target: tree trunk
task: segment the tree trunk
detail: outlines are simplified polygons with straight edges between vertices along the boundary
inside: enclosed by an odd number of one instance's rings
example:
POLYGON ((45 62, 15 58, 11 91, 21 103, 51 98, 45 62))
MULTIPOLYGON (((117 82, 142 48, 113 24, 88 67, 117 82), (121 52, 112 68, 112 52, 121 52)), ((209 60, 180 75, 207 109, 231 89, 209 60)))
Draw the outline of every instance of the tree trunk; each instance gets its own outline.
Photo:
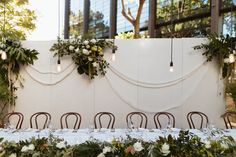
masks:
POLYGON ((138 8, 136 17, 133 16, 131 12, 131 10, 132 9, 128 8, 128 12, 126 12, 124 0, 121 0, 122 8, 122 12, 121 12, 124 17, 133 25, 134 39, 140 38, 140 19, 142 11, 142 10, 145 0, 139 0, 138 8))
POLYGON ((133 25, 134 39, 136 39, 140 38, 140 22, 139 24, 140 20, 136 20, 134 25, 133 25))

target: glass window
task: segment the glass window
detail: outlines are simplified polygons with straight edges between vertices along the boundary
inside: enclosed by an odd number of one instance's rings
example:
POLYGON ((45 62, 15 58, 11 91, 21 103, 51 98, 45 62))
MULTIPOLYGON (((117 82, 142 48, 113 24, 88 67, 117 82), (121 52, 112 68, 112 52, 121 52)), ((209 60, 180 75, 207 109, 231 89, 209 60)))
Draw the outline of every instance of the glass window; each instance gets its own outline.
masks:
POLYGON ((70 16, 70 20, 69 27, 70 33, 69 31, 70 36, 75 36, 82 35, 83 33, 83 14, 84 0, 71 0, 71 5, 70 16))
POLYGON ((205 13, 210 11, 210 0, 197 0, 199 1, 193 0, 174 0, 173 9, 171 6, 171 0, 157 0, 157 23, 162 23, 168 21, 170 21, 171 17, 171 12, 173 12, 173 18, 176 19, 180 19, 185 18, 191 16, 195 16, 198 14, 205 13))
POLYGON ((236 37, 236 14, 234 11, 233 13, 229 12, 230 13, 225 13, 222 15, 223 21, 223 33, 224 35, 229 34, 231 36, 236 37))
MULTIPOLYGON (((130 22, 126 20, 121 13, 122 9, 121 0, 118 0, 117 3, 117 33, 122 32, 124 32, 133 30, 133 27, 130 22)), ((143 28, 148 26, 148 19, 149 13, 148 8, 149 10, 149 4, 148 0, 146 0, 143 7, 141 16, 140 21, 140 28, 143 28)), ((126 10, 127 11, 129 7, 131 11, 131 12, 134 17, 136 17, 138 6, 138 0, 125 0, 125 4, 126 10)))
POLYGON ((206 34, 210 32, 210 17, 206 17, 206 13, 210 13, 210 0, 198 0, 200 1, 192 0, 174 0, 173 6, 172 8, 171 0, 157 0, 157 25, 158 25, 162 26, 157 30, 157 36, 160 37, 170 37, 171 31, 171 24, 170 24, 172 20, 175 21, 174 28, 173 36, 178 37, 202 37, 206 36, 206 34), (171 12, 173 13, 171 16, 171 12))
POLYGON ((110 0, 90 0, 90 8, 89 25, 89 35, 92 35, 93 37, 100 38, 109 37, 110 14, 110 0))
MULTIPOLYGON (((208 34, 210 33, 210 17, 206 17, 208 18, 198 19, 197 19, 190 21, 174 24, 174 28, 172 36, 175 37, 179 38, 184 37, 204 37, 208 34)), ((171 37, 171 25, 167 25, 169 26, 164 26, 160 27, 159 33, 159 37, 166 38, 171 37)))

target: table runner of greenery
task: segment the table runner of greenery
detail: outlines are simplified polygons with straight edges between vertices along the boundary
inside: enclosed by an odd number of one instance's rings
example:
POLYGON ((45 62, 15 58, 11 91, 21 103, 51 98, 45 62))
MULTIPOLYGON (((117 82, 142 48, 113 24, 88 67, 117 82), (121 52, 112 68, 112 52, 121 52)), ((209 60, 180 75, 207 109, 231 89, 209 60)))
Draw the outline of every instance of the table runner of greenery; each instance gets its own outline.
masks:
POLYGON ((27 140, 16 142, 5 141, 1 138, 0 151, 0 156, 3 157, 58 157, 161 157, 165 156, 170 157, 236 157, 236 141, 232 137, 228 136, 223 136, 216 139, 209 138, 204 141, 199 137, 186 131, 180 131, 178 138, 175 138, 170 135, 166 137, 161 137, 154 142, 149 142, 139 139, 129 137, 126 139, 113 139, 111 143, 106 142, 102 142, 94 139, 89 140, 84 143, 75 145, 68 145, 66 142, 51 135, 47 138, 34 138, 27 140))

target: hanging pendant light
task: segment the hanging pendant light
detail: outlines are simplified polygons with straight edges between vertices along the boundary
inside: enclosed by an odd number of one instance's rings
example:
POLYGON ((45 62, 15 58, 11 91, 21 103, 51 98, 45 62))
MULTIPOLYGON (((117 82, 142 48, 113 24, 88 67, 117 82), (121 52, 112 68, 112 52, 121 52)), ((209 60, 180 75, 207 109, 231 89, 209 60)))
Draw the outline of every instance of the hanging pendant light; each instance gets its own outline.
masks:
POLYGON ((173 61, 170 62, 170 67, 169 71, 172 72, 174 72, 173 61))
POLYGON ((112 51, 112 55, 111 60, 114 61, 116 60, 116 55, 115 55, 117 48, 115 45, 115 39, 113 39, 113 44, 112 51))
POLYGON ((171 54, 171 58, 169 70, 170 72, 174 72, 173 56, 173 0, 171 0, 171 52, 170 50, 171 54))
POLYGON ((61 72, 62 68, 61 66, 61 62, 60 59, 58 59, 57 64, 57 71, 60 72, 61 72))
MULTIPOLYGON (((58 40, 60 43, 60 0, 58 0, 58 40)), ((62 69, 60 57, 60 53, 58 52, 57 68, 57 71, 60 72, 61 72, 62 69)))

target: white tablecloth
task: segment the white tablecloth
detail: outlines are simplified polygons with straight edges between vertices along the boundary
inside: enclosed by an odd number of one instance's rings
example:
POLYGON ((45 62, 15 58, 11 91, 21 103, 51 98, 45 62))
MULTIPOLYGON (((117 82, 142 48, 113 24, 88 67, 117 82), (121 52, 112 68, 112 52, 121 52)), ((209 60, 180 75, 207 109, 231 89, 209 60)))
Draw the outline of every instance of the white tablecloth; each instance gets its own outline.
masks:
MULTIPOLYGON (((4 138, 4 141, 13 141, 18 142, 21 140, 25 140, 34 137, 36 138, 47 137, 51 134, 55 137, 57 137, 63 139, 70 145, 78 144, 83 143, 86 141, 94 139, 101 141, 105 141, 110 142, 114 139, 125 139, 129 136, 133 138, 136 138, 141 139, 145 141, 155 141, 161 137, 159 136, 164 137, 170 134, 174 137, 178 137, 178 136, 180 129, 174 128, 173 128, 169 130, 165 129, 164 130, 154 129, 150 130, 146 129, 141 129, 130 131, 132 130, 124 129, 117 129, 113 130, 107 129, 96 130, 92 131, 88 129, 84 129, 74 130, 70 129, 56 130, 53 131, 48 129, 42 130, 30 129, 16 130, 0 129, 0 138, 4 138)), ((217 141, 217 138, 224 136, 222 135, 231 136, 236 140, 236 129, 228 129, 230 130, 215 131, 214 135, 210 138, 215 138, 217 141)), ((209 130, 204 130, 190 129, 189 132, 198 136, 202 139, 204 140, 208 138, 209 138, 209 130)))

